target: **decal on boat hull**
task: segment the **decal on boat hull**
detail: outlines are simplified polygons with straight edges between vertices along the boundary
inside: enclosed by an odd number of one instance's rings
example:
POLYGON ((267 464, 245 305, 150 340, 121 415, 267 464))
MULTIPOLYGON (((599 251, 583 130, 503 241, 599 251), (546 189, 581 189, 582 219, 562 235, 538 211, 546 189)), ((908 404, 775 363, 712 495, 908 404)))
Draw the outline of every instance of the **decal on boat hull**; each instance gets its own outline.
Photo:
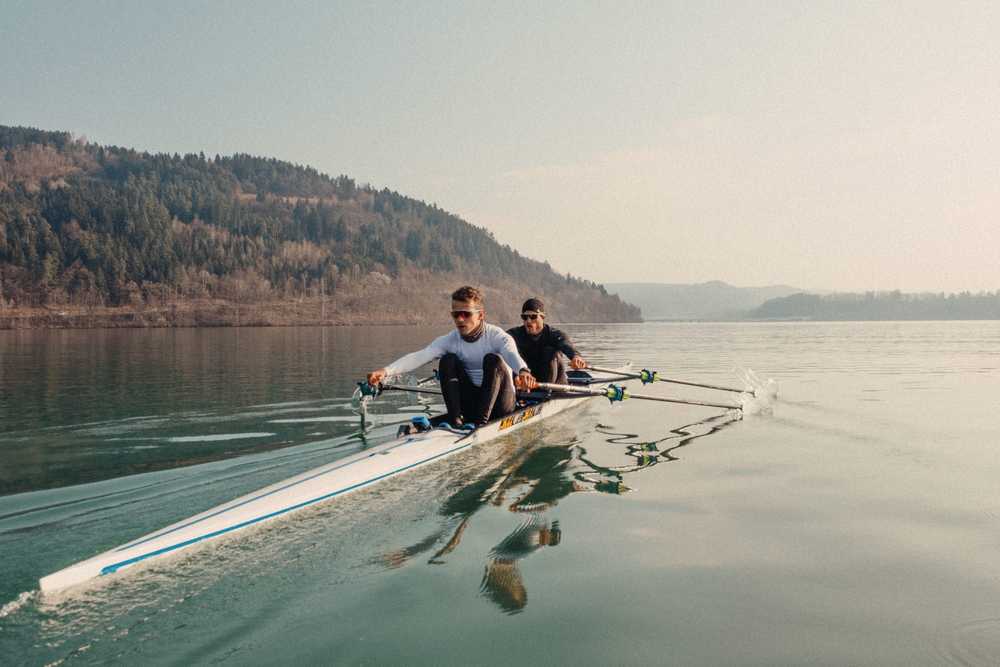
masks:
POLYGON ((514 414, 504 418, 499 425, 499 430, 503 430, 509 428, 514 425, 527 420, 539 414, 542 409, 542 405, 537 405, 528 408, 516 414, 514 414))

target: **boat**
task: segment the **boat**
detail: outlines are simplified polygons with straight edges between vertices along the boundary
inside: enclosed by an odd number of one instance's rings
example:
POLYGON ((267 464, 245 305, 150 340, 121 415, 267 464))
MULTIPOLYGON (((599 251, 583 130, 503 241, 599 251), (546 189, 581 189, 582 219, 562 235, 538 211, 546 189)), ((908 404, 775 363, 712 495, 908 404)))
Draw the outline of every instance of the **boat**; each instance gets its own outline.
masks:
MULTIPOLYGON (((582 404, 601 392, 592 395, 535 393, 522 398, 515 411, 472 431, 453 428, 447 424, 445 415, 415 418, 413 425, 403 424, 395 439, 313 469, 223 504, 43 577, 39 581, 40 591, 47 592, 69 588, 99 577, 112 575, 142 563, 173 555, 185 550, 335 498, 451 456, 582 404)), ((571 371, 569 383, 576 387, 605 386, 622 376, 601 378, 582 371, 571 371)), ((619 369, 626 373, 629 365, 619 369)))

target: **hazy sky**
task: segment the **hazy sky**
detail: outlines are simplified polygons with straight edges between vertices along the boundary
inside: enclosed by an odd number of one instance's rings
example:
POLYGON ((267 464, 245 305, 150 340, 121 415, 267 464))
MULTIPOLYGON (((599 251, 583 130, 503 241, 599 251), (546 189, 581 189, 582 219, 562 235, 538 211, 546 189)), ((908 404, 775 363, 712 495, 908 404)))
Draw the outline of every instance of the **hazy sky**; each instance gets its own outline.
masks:
POLYGON ((68 2, 0 1, 0 123, 66 130, 98 142, 155 151, 270 155, 392 189, 453 211, 529 256, 550 261, 556 269, 600 281, 696 282, 717 279, 744 286, 783 283, 810 289, 1000 290, 1000 3, 692 2, 608 3, 68 2))

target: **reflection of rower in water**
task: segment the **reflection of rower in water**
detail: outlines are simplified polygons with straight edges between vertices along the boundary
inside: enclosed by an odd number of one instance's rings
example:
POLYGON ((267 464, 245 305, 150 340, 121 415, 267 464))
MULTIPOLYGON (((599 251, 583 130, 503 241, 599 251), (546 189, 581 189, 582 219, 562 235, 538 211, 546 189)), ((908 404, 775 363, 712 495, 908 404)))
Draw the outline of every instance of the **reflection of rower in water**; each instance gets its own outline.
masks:
POLYGON ((445 500, 440 512, 448 518, 441 529, 416 543, 388 554, 385 559, 390 566, 398 567, 417 555, 432 550, 448 535, 448 539, 430 556, 428 563, 443 564, 444 558, 459 546, 464 532, 473 515, 488 504, 499 506, 503 504, 508 493, 516 493, 517 497, 509 506, 510 511, 538 513, 552 507, 562 498, 575 491, 586 490, 594 486, 585 482, 581 484, 569 478, 571 462, 576 456, 576 449, 562 445, 530 447, 522 449, 504 464, 487 472, 483 476, 460 489, 445 500))
POLYGON ((575 369, 585 369, 588 363, 579 354, 565 334, 545 323, 544 303, 536 298, 531 298, 523 303, 521 317, 523 324, 506 332, 514 338, 519 353, 528 365, 534 378, 541 382, 567 384, 567 376, 560 357, 560 353, 570 360, 571 367, 575 369))
POLYGON ((581 490, 579 484, 567 478, 564 467, 573 454, 573 450, 564 446, 546 446, 523 452, 497 475, 490 478, 494 481, 473 500, 471 494, 466 493, 471 487, 462 490, 446 502, 445 508, 458 509, 465 503, 465 511, 461 513, 462 518, 448 541, 428 561, 435 564, 444 563, 442 559, 457 547, 473 514, 486 504, 497 506, 503 505, 508 492, 521 490, 527 486, 509 506, 510 512, 530 512, 534 514, 544 511, 556 505, 560 499, 575 491, 581 490))
POLYGON ((506 505, 511 512, 526 513, 528 518, 489 552, 480 592, 507 613, 519 613, 527 604, 527 592, 517 562, 546 546, 556 546, 561 542, 562 532, 558 521, 548 521, 543 513, 573 492, 598 492, 617 495, 629 491, 623 482, 625 475, 664 460, 674 460, 670 453, 695 439, 715 432, 730 422, 714 417, 672 430, 668 435, 654 442, 629 442, 636 434, 616 434, 623 437, 609 439, 610 444, 621 441, 633 462, 622 466, 602 466, 588 459, 583 447, 564 444, 573 437, 572 432, 550 434, 550 440, 565 443, 522 449, 506 462, 458 490, 444 501, 441 511, 448 519, 440 529, 416 543, 385 555, 384 562, 393 567, 400 567, 410 559, 435 548, 449 534, 447 541, 430 556, 428 563, 439 564, 458 547, 473 515, 489 503, 495 506, 506 505), (657 444, 679 438, 678 444, 659 452, 657 444), (700 425, 710 427, 704 432, 694 428, 700 425))
POLYGON ((538 514, 531 514, 521 525, 491 550, 480 587, 480 592, 499 606, 505 613, 514 614, 523 610, 527 603, 527 592, 517 562, 545 546, 554 547, 561 542, 561 531, 558 520, 550 523, 538 514))

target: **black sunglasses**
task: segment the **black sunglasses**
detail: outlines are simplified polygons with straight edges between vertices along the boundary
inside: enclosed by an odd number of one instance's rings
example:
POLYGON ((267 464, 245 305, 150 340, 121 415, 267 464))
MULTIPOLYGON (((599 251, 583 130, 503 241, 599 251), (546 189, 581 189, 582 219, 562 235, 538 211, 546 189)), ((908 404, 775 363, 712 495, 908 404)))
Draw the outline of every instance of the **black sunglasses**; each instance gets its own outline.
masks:
POLYGON ((483 312, 479 309, 474 310, 452 310, 451 313, 452 318, 455 319, 463 318, 467 319, 471 318, 474 313, 483 312))
POLYGON ((520 318, 524 321, 535 320, 541 317, 541 315, 537 314, 522 313, 520 318))

